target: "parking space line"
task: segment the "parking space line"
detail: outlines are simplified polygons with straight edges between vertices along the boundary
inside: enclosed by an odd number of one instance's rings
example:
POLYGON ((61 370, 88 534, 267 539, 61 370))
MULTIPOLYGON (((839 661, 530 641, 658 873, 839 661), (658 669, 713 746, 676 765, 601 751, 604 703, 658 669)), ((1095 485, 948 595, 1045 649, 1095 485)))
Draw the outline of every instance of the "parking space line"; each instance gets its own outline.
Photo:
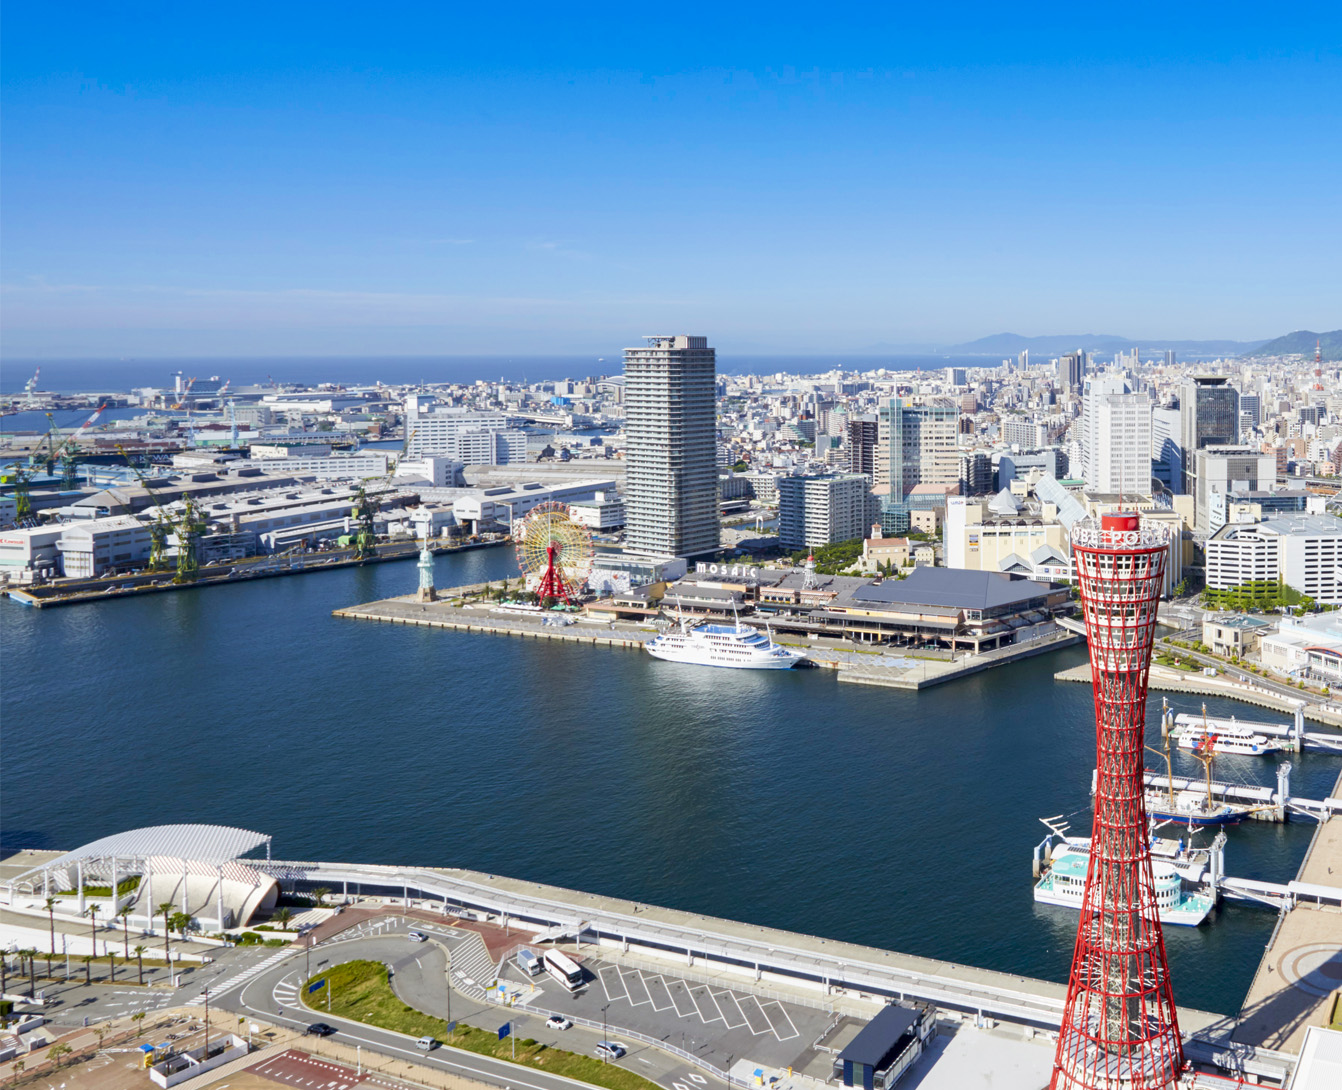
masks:
POLYGON ((610 966, 603 966, 597 974, 600 979, 608 1001, 628 1000, 630 998, 628 990, 618 969, 610 966), (612 972, 620 984, 621 994, 612 994, 606 975, 607 972, 612 972))
POLYGON ((648 991, 653 1010, 658 1012, 670 1009, 676 1009, 666 982, 659 974, 650 978, 643 977, 644 984, 648 991), (658 1005, 654 993, 654 984, 660 985, 661 990, 666 996, 666 1003, 663 1007, 658 1005))
POLYGON ((772 1025, 755 996, 747 994, 743 997, 738 997, 738 1005, 747 1022, 747 1026, 753 1034, 758 1035, 772 1032, 772 1025), (751 1019, 751 1005, 759 1014, 759 1018, 764 1024, 757 1027, 757 1023, 751 1019))
POLYGON ((647 986, 639 970, 622 971, 621 974, 631 1005, 636 1006, 645 1003, 651 1004, 652 1000, 647 986), (635 997, 635 988, 641 989, 644 998, 640 999, 635 997))
POLYGON ((689 996, 690 1004, 690 1010, 682 1010, 681 1005, 676 1000, 676 991, 682 991, 688 995, 688 988, 682 980, 673 980, 666 988, 678 1015, 686 1018, 691 1012, 698 1013, 698 1009, 691 995, 689 996))
POLYGON ((776 1001, 770 1001, 766 1004, 761 1004, 761 1008, 765 1015, 770 1021, 771 1026, 777 1039, 781 1042, 799 1037, 799 1033, 784 1007, 776 1001), (782 1023, 786 1023, 788 1032, 784 1034, 782 1024, 769 1015, 768 1007, 776 1008, 777 1012, 781 1017, 782 1023))
POLYGON ((701 1019, 705 1024, 719 1020, 726 1021, 707 987, 701 985, 698 989, 692 988, 687 989, 691 998, 695 1005, 701 1019), (707 1010, 711 1003, 711 1013, 707 1010), (700 999, 705 1000, 701 1005, 700 999), (695 994, 697 989, 699 995, 695 994))

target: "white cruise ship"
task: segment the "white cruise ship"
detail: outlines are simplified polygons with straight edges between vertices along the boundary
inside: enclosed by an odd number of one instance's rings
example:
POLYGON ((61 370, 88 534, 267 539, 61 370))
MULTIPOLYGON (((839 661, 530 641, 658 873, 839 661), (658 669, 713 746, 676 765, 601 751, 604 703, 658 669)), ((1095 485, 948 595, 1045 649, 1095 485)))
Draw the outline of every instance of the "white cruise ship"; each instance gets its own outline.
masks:
POLYGON ((789 669, 804 658, 804 654, 775 644, 769 636, 750 626, 737 622, 733 624, 702 623, 688 628, 683 620, 679 627, 657 636, 645 644, 647 651, 655 657, 669 661, 717 667, 745 669, 789 669))

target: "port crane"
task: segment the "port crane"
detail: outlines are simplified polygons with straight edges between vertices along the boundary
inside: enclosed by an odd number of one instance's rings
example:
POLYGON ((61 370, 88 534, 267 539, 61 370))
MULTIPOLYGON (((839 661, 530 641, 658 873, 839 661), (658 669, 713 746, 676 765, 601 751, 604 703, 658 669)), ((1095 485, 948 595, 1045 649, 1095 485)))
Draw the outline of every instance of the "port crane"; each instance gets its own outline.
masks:
POLYGON ((183 498, 183 510, 179 516, 174 516, 163 497, 158 493, 138 466, 134 465, 128 452, 119 443, 117 447, 141 485, 155 501, 155 520, 150 529, 151 538, 150 571, 162 570, 168 535, 176 534, 178 550, 174 583, 192 583, 199 575, 199 539, 207 526, 189 495, 183 498))

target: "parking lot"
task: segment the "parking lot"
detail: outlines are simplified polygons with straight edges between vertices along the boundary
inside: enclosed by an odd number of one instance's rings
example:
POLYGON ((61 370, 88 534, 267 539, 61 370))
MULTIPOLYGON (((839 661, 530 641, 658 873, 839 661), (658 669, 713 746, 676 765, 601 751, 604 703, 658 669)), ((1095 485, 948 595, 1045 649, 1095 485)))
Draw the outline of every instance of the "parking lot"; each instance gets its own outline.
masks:
POLYGON ((608 1036, 618 1041, 620 1026, 697 1054, 719 1068, 743 1057, 773 1067, 799 1066, 832 1018, 828 1011, 756 994, 739 986, 683 978, 672 973, 622 965, 587 956, 582 962, 585 982, 574 995, 546 974, 530 979, 511 960, 506 971, 508 979, 536 984, 540 992, 526 1006, 576 1016, 609 1026, 608 1036))

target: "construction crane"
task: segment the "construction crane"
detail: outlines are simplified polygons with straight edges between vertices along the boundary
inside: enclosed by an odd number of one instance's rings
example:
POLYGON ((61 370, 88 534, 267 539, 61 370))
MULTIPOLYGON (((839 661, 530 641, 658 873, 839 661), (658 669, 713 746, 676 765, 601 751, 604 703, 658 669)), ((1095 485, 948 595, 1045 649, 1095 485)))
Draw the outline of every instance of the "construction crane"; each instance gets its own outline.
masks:
POLYGON ((177 402, 170 407, 174 410, 179 410, 185 407, 189 399, 192 388, 196 379, 195 375, 188 379, 181 393, 177 402))
POLYGON ((36 392, 40 374, 40 366, 36 368, 32 378, 25 383, 25 403, 26 407, 31 408, 35 407, 37 403, 36 392))
POLYGON ((420 428, 417 425, 413 430, 407 431, 399 457, 393 465, 393 469, 401 464, 407 457, 409 445, 420 428))
POLYGON ((116 447, 126 460, 141 485, 155 502, 155 521, 150 528, 151 540, 150 571, 159 571, 164 565, 164 557, 168 536, 175 533, 177 540, 177 561, 173 583, 193 582, 199 576, 199 559, 198 546, 199 538, 207 526, 190 497, 183 497, 183 512, 178 518, 172 515, 165 500, 153 487, 146 476, 132 461, 128 452, 119 443, 116 447))

